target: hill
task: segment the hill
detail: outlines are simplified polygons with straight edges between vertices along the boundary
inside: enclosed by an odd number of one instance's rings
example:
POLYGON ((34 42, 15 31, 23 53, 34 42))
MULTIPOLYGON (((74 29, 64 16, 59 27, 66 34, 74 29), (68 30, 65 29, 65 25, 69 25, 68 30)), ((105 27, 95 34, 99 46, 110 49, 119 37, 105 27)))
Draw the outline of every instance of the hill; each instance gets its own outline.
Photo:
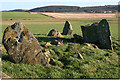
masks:
POLYGON ((39 7, 28 10, 19 9, 11 10, 9 11, 20 12, 76 12, 91 13, 114 13, 118 11, 118 5, 107 5, 103 6, 92 6, 86 7, 72 6, 51 6, 39 7))
POLYGON ((31 12, 75 12, 79 10, 80 8, 81 7, 73 6, 47 6, 43 7, 40 7, 28 10, 31 12))
POLYGON ((118 5, 107 5, 103 6, 95 6, 87 7, 83 7, 82 6, 81 11, 93 13, 113 13, 118 11, 118 5))
POLYGON ((29 10, 23 9, 17 9, 13 10, 9 10, 12 12, 27 12, 29 10))
POLYGON ((28 10, 30 12, 79 12, 92 13, 112 13, 117 12, 118 8, 118 6, 116 5, 106 5, 104 6, 97 6, 85 7, 71 6, 50 6, 40 7, 28 10))

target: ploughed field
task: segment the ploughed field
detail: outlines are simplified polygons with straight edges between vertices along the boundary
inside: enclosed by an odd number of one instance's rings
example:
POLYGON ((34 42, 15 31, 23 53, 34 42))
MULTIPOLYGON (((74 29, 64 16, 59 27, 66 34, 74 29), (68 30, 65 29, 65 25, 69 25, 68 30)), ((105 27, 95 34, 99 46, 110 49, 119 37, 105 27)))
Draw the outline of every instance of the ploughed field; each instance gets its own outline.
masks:
POLYGON ((3 44, 2 47, 2 71, 6 74, 13 78, 119 78, 119 71, 118 56, 120 55, 119 51, 120 47, 120 43, 118 39, 118 24, 117 19, 115 14, 101 14, 101 16, 98 16, 98 14, 94 14, 94 16, 91 16, 91 14, 75 13, 55 13, 51 14, 45 13, 36 14, 32 14, 24 12, 2 12, 2 36, 5 29, 8 25, 12 25, 15 22, 22 22, 36 38, 37 38, 43 49, 46 49, 50 51, 51 56, 56 62, 55 64, 51 63, 50 64, 49 66, 43 66, 39 64, 34 65, 22 64, 17 64, 13 62, 8 58, 10 58, 6 51, 3 48, 3 44), (73 40, 73 34, 77 34, 82 36, 81 27, 79 26, 84 25, 91 24, 95 22, 99 22, 100 20, 104 18, 108 20, 110 27, 110 28, 112 39, 113 46, 114 50, 92 48, 83 44, 81 44, 73 40), (61 34, 66 20, 68 20, 71 24, 73 28, 73 32, 71 36, 64 36, 63 38, 55 37, 51 37, 47 36, 47 35, 51 29, 57 29, 61 34), (52 42, 54 40, 63 40, 63 45, 58 46, 54 45, 50 45, 52 46, 46 48, 44 45, 48 42, 52 42), (73 57, 75 53, 80 53, 83 57, 85 59, 81 59, 75 58, 73 57))
POLYGON ((56 18, 79 18, 86 19, 99 18, 113 18, 117 17, 118 14, 116 13, 106 13, 108 14, 100 13, 51 13, 47 12, 49 13, 42 13, 42 14, 50 16, 56 18))

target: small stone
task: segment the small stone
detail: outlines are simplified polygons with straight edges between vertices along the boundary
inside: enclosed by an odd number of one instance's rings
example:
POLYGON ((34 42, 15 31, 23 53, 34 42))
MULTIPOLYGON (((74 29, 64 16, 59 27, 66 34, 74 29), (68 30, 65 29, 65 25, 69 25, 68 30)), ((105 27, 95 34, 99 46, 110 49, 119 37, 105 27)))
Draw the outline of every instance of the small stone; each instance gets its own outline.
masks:
POLYGON ((11 77, 6 74, 2 72, 0 72, 0 74, 3 80, 4 79, 8 79, 13 78, 11 77))
POLYGON ((43 46, 48 47, 52 45, 48 42, 43 46))
POLYGON ((56 45, 58 46, 63 45, 63 40, 55 40, 51 42, 51 44, 56 45))
POLYGON ((50 52, 49 51, 45 51, 44 53, 48 58, 50 56, 50 52))
POLYGON ((79 53, 75 53, 77 54, 73 55, 74 58, 76 58, 84 60, 83 56, 79 53))
POLYGON ((48 36, 52 36, 59 37, 63 37, 63 35, 59 32, 57 31, 59 30, 53 29, 49 31, 51 32, 48 33, 48 36))
POLYGON ((84 45, 85 45, 93 49, 95 49, 93 48, 99 49, 97 45, 88 43, 84 43, 84 45))

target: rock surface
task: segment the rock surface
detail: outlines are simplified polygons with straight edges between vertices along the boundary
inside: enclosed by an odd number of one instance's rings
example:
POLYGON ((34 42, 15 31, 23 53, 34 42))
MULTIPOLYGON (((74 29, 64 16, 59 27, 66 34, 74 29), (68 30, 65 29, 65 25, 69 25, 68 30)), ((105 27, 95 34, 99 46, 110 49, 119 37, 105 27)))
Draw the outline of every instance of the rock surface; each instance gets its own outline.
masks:
POLYGON ((66 22, 63 29, 63 33, 61 34, 66 35, 71 35, 72 33, 72 26, 67 20, 66 22))
POLYGON ((2 52, 6 52, 6 50, 3 45, 1 45, 0 50, 2 52))
POLYGON ((1 78, 0 79, 10 79, 11 77, 2 72, 0 72, 0 76, 1 78))
POLYGON ((83 56, 79 53, 76 53, 72 56, 75 58, 81 59, 84 60, 83 56))
POLYGON ((111 36, 109 26, 109 25, 106 19, 104 19, 100 21, 97 28, 97 33, 99 37, 98 37, 100 48, 110 49, 113 50, 111 36))
POLYGON ((57 31, 59 30, 53 29, 48 33, 48 36, 52 36, 59 37, 63 37, 63 35, 59 32, 57 31))
POLYGON ((81 26, 83 37, 85 42, 90 43, 94 43, 94 44, 98 42, 97 29, 97 25, 94 25, 94 23, 91 25, 89 25, 81 26))
POLYGON ((84 43, 84 45, 88 46, 90 48, 95 49, 99 49, 97 45, 88 43, 84 43))
POLYGON ((98 45, 100 49, 101 48, 106 49, 112 49, 110 50, 114 49, 112 47, 112 42, 111 38, 110 33, 109 25, 106 19, 101 20, 99 23, 94 23, 91 25, 85 26, 81 26, 83 37, 85 41, 85 42, 89 43, 93 43, 98 45))
POLYGON ((9 26, 5 29, 2 42, 4 46, 7 51, 7 52, 11 57, 15 63, 24 63, 33 65, 36 64, 48 65, 49 64, 48 59, 44 53, 43 53, 40 45, 38 41, 33 35, 33 34, 30 33, 26 26, 25 26, 21 23, 18 22, 14 24, 10 26, 9 26))
POLYGON ((48 42, 43 46, 48 47, 52 45, 48 42))

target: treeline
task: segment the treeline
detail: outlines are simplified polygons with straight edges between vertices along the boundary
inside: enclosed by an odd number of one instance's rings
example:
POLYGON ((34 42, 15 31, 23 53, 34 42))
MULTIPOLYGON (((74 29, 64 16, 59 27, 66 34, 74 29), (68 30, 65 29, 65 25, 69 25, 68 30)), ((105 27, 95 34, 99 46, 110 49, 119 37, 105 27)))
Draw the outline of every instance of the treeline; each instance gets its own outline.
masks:
POLYGON ((85 7, 71 6, 48 6, 35 8, 28 10, 24 10, 20 9, 12 10, 10 11, 24 12, 81 12, 85 13, 83 12, 88 13, 114 13, 118 11, 118 5, 106 5, 104 6, 99 6, 85 7))

